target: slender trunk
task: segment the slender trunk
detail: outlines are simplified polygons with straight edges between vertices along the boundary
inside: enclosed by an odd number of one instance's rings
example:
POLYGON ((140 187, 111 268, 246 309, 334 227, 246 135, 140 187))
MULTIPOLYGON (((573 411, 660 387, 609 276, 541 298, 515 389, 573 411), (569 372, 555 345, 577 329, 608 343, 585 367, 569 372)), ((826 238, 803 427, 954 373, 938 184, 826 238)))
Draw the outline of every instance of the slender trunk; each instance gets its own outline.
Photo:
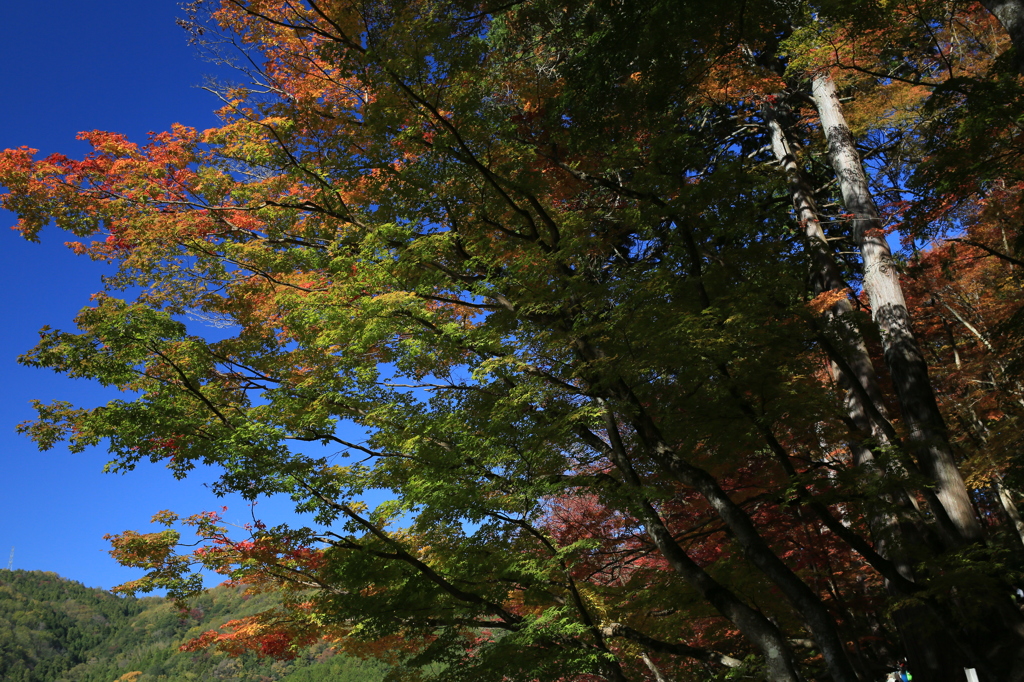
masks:
POLYGON ((642 660, 655 677, 655 682, 671 682, 662 672, 657 666, 648 653, 644 652, 641 657, 642 660))
MULTIPOLYGON (((746 558, 777 586, 800 615, 820 648, 829 672, 834 682, 855 682, 858 678, 848 657, 834 619, 814 591, 779 558, 767 543, 748 514, 731 499, 708 472, 693 465, 667 444, 657 426, 642 403, 628 386, 622 381, 617 398, 628 403, 633 411, 629 420, 650 456, 678 481, 697 490, 729 528, 746 558)), ((701 279, 700 260, 692 234, 685 221, 676 221, 691 256, 691 264, 703 308, 710 306, 710 299, 701 279)))
MULTIPOLYGON (((862 253, 864 285, 871 302, 873 318, 881 333, 884 355, 896 392, 910 441, 909 446, 923 474, 933 482, 936 518, 958 542, 979 542, 982 538, 982 529, 954 459, 945 426, 928 375, 926 363, 913 336, 909 314, 877 209, 870 194, 866 177, 841 110, 833 81, 827 74, 819 73, 812 80, 812 91, 829 147, 829 152, 847 210, 853 214, 853 236, 862 253)), ((937 645, 934 636, 920 650, 937 654, 914 671, 923 682, 957 680, 955 672, 966 659, 976 666, 986 682, 1013 678, 1024 679, 1024 659, 1021 642, 1024 638, 1024 619, 1004 598, 986 595, 982 605, 975 603, 974 629, 962 630, 954 625, 949 635, 939 632, 945 641, 937 645)), ((918 633, 930 625, 930 615, 915 608, 902 615, 910 620, 900 629, 918 633)))
MULTIPOLYGON (((831 376, 844 393, 844 405, 851 422, 864 437, 869 437, 880 447, 892 445, 881 425, 871 418, 861 396, 871 400, 880 418, 886 419, 884 404, 871 359, 859 330, 851 317, 853 309, 850 299, 845 296, 832 304, 827 313, 831 328, 840 338, 847 367, 854 375, 849 377, 832 359, 829 363, 831 376), (864 391, 854 390, 853 381, 859 382, 864 391)), ((773 152, 787 179, 797 220, 803 229, 812 260, 812 285, 815 295, 826 291, 845 290, 848 286, 829 247, 819 219, 819 214, 813 194, 802 173, 774 107, 767 107, 764 113, 773 152)), ((894 513, 869 513, 868 522, 879 553, 894 563, 899 573, 909 580, 913 580, 911 567, 900 547, 898 519, 894 513)), ((872 451, 860 438, 851 438, 849 445, 854 465, 873 476, 882 476, 872 451)))
POLYGON ((911 445, 921 470, 934 484, 937 498, 952 522, 961 541, 972 542, 982 539, 982 529, 973 509, 964 481, 956 465, 948 439, 945 424, 938 407, 928 375, 927 366, 912 332, 910 317, 878 212, 870 193, 866 177, 840 106, 834 83, 828 73, 819 73, 812 80, 812 90, 829 148, 829 153, 847 210, 853 214, 853 237, 861 251, 864 274, 864 285, 870 299, 873 319, 880 329, 885 360, 894 384, 911 445))
POLYGON ((1001 505, 1012 523, 1022 543, 1024 543, 1024 523, 1014 502, 1011 492, 1004 486, 1000 477, 995 479, 995 485, 1001 505))
POLYGON ((1024 74, 1024 3, 1020 0, 981 0, 981 4, 992 14, 994 15, 1009 35, 1014 51, 1014 65, 1019 73, 1024 74))
MULTIPOLYGON (((835 302, 826 313, 831 328, 842 340, 844 368, 831 359, 829 372, 843 391, 846 412, 857 431, 870 437, 880 446, 893 445, 878 420, 887 419, 873 365, 859 330, 849 317, 853 307, 848 297, 844 297, 835 302), (875 409, 871 414, 864 404, 869 399, 875 409), (855 380, 864 390, 855 390, 855 380)), ((800 169, 774 107, 765 109, 765 120, 774 154, 787 179, 797 220, 803 229, 812 258, 812 284, 815 294, 848 288, 822 230, 813 194, 800 169)), ((891 613, 908 662, 922 682, 959 681, 958 671, 961 663, 947 633, 936 631, 933 613, 926 607, 912 603, 891 613)), ((892 562, 899 574, 908 580, 914 581, 913 570, 906 553, 907 537, 918 538, 919 533, 914 527, 902 528, 897 514, 868 509, 867 519, 877 552, 892 562)), ((854 466, 877 478, 883 475, 877 466, 872 450, 856 437, 849 442, 854 466)), ((892 582, 887 579, 886 586, 891 594, 899 594, 892 582)))
POLYGON ((720 613, 733 623, 754 646, 761 651, 767 666, 768 678, 772 682, 796 682, 800 679, 795 669, 786 639, 776 626, 762 614, 749 606, 713 578, 691 559, 675 540, 650 505, 646 503, 642 519, 648 534, 672 568, 720 613))
MULTIPOLYGON (((811 191, 803 177, 784 131, 772 108, 765 111, 765 120, 769 130, 772 149, 787 178, 797 220, 803 229, 812 258, 812 286, 815 294, 848 288, 828 245, 818 217, 818 211, 811 191)), ((880 414, 884 417, 884 403, 875 376, 874 367, 859 331, 850 318, 853 308, 849 298, 844 296, 831 305, 827 315, 834 323, 844 344, 844 357, 856 376, 847 378, 832 362, 834 377, 843 382, 856 378, 880 414)), ((876 425, 871 423, 866 410, 851 386, 846 388, 846 410, 858 427, 881 444, 887 444, 887 435, 876 425)))
MULTIPOLYGON (((778 628, 762 614, 745 603, 731 591, 719 583, 694 561, 678 543, 648 500, 642 498, 638 503, 638 515, 648 535, 672 568, 720 613, 737 627, 748 641, 761 651, 766 663, 768 678, 771 682, 799 682, 800 677, 796 671, 786 638, 778 628)), ((628 486, 636 490, 642 489, 642 481, 631 465, 626 449, 619 435, 617 423, 609 408, 601 402, 605 412, 606 427, 611 445, 608 454, 628 486)))
POLYGON ((783 562, 768 545, 744 510, 731 499, 712 476, 702 469, 689 463, 661 441, 654 446, 662 460, 679 481, 696 489, 731 530, 745 557, 775 584, 802 617, 821 651, 833 680, 837 682, 855 682, 858 678, 850 662, 834 621, 817 594, 783 562))

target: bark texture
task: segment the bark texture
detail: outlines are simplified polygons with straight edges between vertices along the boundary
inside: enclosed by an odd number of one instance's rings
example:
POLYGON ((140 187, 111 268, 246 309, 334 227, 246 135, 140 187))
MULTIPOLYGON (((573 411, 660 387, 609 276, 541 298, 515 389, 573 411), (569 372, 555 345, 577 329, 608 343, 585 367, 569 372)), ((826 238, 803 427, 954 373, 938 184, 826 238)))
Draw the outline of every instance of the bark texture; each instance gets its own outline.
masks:
MULTIPOLYGON (((803 229, 807 245, 812 257, 812 287, 815 294, 849 289, 832 254, 819 220, 819 214, 812 192, 797 164, 795 155, 773 107, 765 110, 765 122, 768 129, 773 154, 786 176, 797 221, 803 229)), ((848 414, 856 427, 882 445, 889 445, 887 436, 879 424, 873 422, 859 392, 849 383, 855 379, 861 385, 878 412, 884 417, 884 404, 873 365, 861 335, 850 318, 853 306, 849 298, 844 296, 831 305, 827 313, 841 342, 845 361, 854 376, 850 377, 832 361, 832 375, 845 390, 845 404, 848 414)), ((873 453, 858 441, 851 444, 856 463, 873 462, 873 453)))
POLYGON ((732 622, 761 653, 765 660, 768 679, 772 682, 799 682, 800 678, 795 669, 787 641, 779 629, 762 614, 750 607, 700 568, 678 544, 657 517, 653 509, 647 509, 644 521, 647 533, 673 569, 693 587, 724 616, 732 622))
MULTIPOLYGON (((876 464, 874 452, 861 439, 867 435, 879 446, 894 445, 881 421, 887 421, 882 395, 871 359, 859 330, 851 318, 853 307, 849 297, 842 297, 825 312, 831 334, 838 339, 843 362, 841 367, 837 357, 830 364, 831 375, 844 393, 845 408, 850 421, 861 437, 852 437, 849 443, 854 465, 873 477, 885 475, 876 464)), ((846 289, 847 285, 824 234, 813 193, 800 168, 776 108, 768 105, 764 111, 764 119, 774 156, 786 177, 796 217, 803 230, 812 260, 811 284, 815 294, 846 289)), ((959 682, 961 669, 965 660, 945 628, 936 628, 935 613, 920 604, 902 607, 892 614, 908 663, 922 682, 959 682)), ((877 552, 892 563, 903 578, 914 582, 914 572, 907 555, 908 536, 920 545, 919 533, 908 523, 902 524, 895 513, 874 511, 868 513, 868 522, 877 552)), ((886 583, 891 594, 899 594, 900 590, 887 578, 886 583)), ((909 507, 909 501, 897 500, 909 507)))
POLYGON ((995 481, 995 485, 1001 505, 1008 517, 1012 522, 1023 545, 1024 543, 1024 521, 1021 517, 1015 503, 1011 492, 1003 484, 1000 478, 995 481))
POLYGON ((975 542, 981 539, 982 531, 951 449, 944 420, 939 410, 928 375, 927 365, 913 334, 910 317, 888 243, 848 126, 843 115, 834 83, 828 73, 818 73, 812 81, 813 95, 829 148, 829 155, 847 211, 852 214, 852 236, 862 255, 864 286, 870 300, 873 318, 880 330, 885 361, 893 382, 913 453, 923 474, 934 484, 936 497, 950 520, 958 542, 975 542))
POLYGON ((1014 65, 1019 73, 1024 74, 1024 2, 1020 0, 981 0, 981 4, 994 15, 1009 35, 1014 51, 1014 65))
MULTIPOLYGON (((826 312, 830 329, 839 340, 844 362, 842 368, 835 358, 830 363, 830 374, 844 393, 844 405, 850 421, 862 437, 849 440, 853 464, 873 476, 883 476, 876 463, 874 452, 863 441, 866 436, 881 448, 893 445, 881 421, 887 421, 884 403, 873 365, 862 336, 852 318, 853 306, 849 298, 845 296, 831 305, 826 312)), ((763 112, 773 152, 787 179, 796 217, 803 230, 812 259, 812 287, 815 294, 849 289, 844 279, 822 229, 814 196, 799 166, 775 107, 769 107, 763 112)), ((877 551, 892 562, 904 578, 913 581, 912 569, 901 548, 899 521, 893 513, 870 514, 869 522, 877 551)))

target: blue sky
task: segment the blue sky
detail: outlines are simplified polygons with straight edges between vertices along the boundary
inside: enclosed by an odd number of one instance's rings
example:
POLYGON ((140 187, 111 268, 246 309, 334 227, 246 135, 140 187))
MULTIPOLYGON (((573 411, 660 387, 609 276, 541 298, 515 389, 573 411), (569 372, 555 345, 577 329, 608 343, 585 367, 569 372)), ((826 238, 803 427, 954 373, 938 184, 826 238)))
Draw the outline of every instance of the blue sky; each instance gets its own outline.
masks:
MULTIPOLYGON (((101 473, 107 457, 101 449, 74 456, 61 447, 41 454, 28 439, 13 432, 16 424, 33 416, 29 401, 63 399, 83 405, 99 404, 110 396, 92 384, 17 365, 16 357, 33 346, 43 325, 70 330, 73 316, 101 286, 99 279, 110 268, 73 255, 63 244, 66 237, 54 229, 42 233, 42 244, 29 244, 9 228, 16 220, 10 213, 0 212, 0 256, 6 294, 1 305, 7 330, 0 337, 0 371, 6 380, 0 401, 0 568, 6 567, 11 547, 15 548, 14 568, 49 570, 91 586, 107 588, 137 576, 138 572, 118 566, 109 556, 103 534, 128 529, 146 530, 149 517, 162 508, 189 514, 228 505, 227 520, 245 522, 250 510, 238 500, 214 498, 200 476, 177 482, 161 465, 143 465, 125 476, 101 473)), ((94 0, 88 3, 57 0, 43 4, 4 2, 0 30, 0 149, 23 146, 80 157, 88 148, 74 139, 78 131, 100 129, 121 132, 138 141, 177 122, 203 129, 216 125, 216 99, 197 87, 217 67, 199 58, 174 18, 183 15, 176 0, 94 0)), ((268 521, 280 520, 281 505, 265 501, 259 508, 268 521)))

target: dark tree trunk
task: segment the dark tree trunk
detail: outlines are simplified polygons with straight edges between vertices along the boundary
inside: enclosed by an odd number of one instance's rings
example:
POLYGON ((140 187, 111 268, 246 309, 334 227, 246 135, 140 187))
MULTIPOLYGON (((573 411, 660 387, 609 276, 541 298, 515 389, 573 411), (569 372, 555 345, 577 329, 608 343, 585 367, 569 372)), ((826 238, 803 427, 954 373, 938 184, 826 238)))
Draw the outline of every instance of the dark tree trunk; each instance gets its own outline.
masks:
POLYGON ((768 679, 772 682, 799 682, 787 641, 778 628, 762 614, 750 607, 699 567, 679 545, 661 522, 654 509, 647 505, 646 514, 642 517, 648 534, 673 569, 693 587, 724 616, 732 622, 761 653, 766 663, 768 679))
MULTIPOLYGON (((654 507, 644 498, 637 502, 638 514, 648 535, 673 569, 722 615, 735 625, 749 642, 760 651, 765 660, 767 677, 770 682, 801 682, 787 640, 781 631, 761 613, 748 605, 734 593, 718 582, 698 565, 677 542, 654 507)), ((642 481, 636 473, 618 431, 618 423, 609 408, 601 402, 605 412, 607 428, 611 445, 607 453, 623 477, 626 485, 638 491, 642 488, 642 481)))

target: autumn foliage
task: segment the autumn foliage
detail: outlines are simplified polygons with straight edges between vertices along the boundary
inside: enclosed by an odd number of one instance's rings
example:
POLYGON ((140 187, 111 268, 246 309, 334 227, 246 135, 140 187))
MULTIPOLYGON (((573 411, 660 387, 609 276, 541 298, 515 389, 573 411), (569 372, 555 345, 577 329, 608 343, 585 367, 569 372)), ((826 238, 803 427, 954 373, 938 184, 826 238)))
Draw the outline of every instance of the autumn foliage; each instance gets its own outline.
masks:
POLYGON ((161 531, 112 535, 114 558, 146 572, 124 590, 168 589, 181 600, 202 587, 197 569, 212 570, 253 591, 285 591, 284 608, 226 624, 187 645, 286 658, 324 637, 355 655, 386 657, 413 680, 877 680, 906 660, 918 681, 960 680, 965 667, 991 682, 1024 676, 1024 622, 1013 599, 1024 567, 1024 525, 1015 507, 1024 484, 1020 417, 1024 408, 1021 87, 1010 33, 981 5, 955 2, 823 3, 529 2, 497 5, 429 0, 375 2, 224 0, 192 3, 187 24, 196 40, 230 44, 241 55, 239 84, 222 87, 221 127, 201 132, 181 125, 141 143, 99 130, 81 134, 94 150, 80 161, 21 148, 0 153, 1 200, 30 240, 52 223, 75 236, 71 249, 119 268, 67 332, 48 328, 21 361, 118 387, 127 395, 100 407, 38 404, 39 419, 20 427, 42 446, 107 447, 115 471, 149 458, 185 477, 198 462, 219 466, 218 492, 290 496, 308 526, 272 526, 269 518, 232 531, 216 513, 156 515, 161 531))

